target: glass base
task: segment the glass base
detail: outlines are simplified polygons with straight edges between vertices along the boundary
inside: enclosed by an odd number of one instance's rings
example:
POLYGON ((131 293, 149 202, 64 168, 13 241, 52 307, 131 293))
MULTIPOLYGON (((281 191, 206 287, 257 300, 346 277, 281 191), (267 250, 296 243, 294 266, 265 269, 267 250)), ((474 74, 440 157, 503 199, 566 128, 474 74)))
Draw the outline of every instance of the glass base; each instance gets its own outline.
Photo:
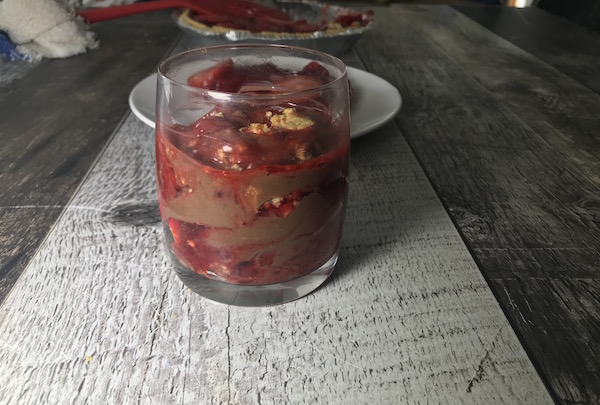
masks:
POLYGON ((313 272, 299 278, 285 282, 267 285, 243 285, 231 284, 207 278, 184 267, 173 258, 175 271, 184 284, 196 293, 210 300, 230 305, 251 307, 276 305, 295 300, 307 295, 316 289, 327 280, 332 273, 338 260, 337 251, 327 262, 313 272))

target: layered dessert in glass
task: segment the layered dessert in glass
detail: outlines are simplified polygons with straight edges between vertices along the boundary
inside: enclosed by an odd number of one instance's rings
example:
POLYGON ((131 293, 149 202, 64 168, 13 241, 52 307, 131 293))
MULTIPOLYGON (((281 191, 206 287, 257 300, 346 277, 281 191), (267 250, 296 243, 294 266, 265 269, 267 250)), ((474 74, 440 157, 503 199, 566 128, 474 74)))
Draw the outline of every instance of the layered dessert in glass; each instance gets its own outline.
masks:
POLYGON ((288 301, 309 293, 325 281, 335 266, 342 232, 347 198, 350 137, 348 83, 344 66, 339 60, 321 53, 293 47, 261 45, 205 48, 174 56, 161 64, 159 74, 156 138, 156 154, 159 204, 168 247, 180 276, 194 291, 213 300, 238 305, 267 305, 288 301))

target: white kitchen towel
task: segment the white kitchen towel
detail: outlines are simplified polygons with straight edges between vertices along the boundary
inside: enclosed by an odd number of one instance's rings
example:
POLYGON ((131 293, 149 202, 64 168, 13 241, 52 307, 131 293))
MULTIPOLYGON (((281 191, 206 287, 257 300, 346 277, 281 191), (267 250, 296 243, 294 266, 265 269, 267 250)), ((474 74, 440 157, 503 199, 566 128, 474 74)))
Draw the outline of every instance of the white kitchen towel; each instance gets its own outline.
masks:
POLYGON ((17 44, 17 50, 32 60, 38 60, 42 58, 62 58, 86 52, 88 48, 93 48, 97 46, 94 33, 90 32, 82 21, 76 17, 74 13, 66 8, 65 5, 54 0, 3 0, 0 4, 0 30, 7 32, 12 41, 17 44))

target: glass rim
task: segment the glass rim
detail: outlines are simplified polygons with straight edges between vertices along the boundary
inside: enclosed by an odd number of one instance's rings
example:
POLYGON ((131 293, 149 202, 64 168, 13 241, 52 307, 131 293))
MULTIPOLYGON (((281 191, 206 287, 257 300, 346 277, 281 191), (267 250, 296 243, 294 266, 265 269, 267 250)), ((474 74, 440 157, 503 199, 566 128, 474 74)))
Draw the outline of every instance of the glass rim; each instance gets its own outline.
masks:
MULTIPOLYGON (((320 51, 291 45, 275 44, 248 43, 246 44, 229 44, 203 47, 191 49, 177 53, 166 58, 160 62, 157 68, 157 73, 159 78, 192 92, 209 95, 213 98, 228 100, 272 100, 282 98, 298 97, 304 94, 309 94, 319 90, 334 86, 348 76, 347 68, 343 61, 336 57, 320 51), (269 94, 247 93, 236 93, 213 90, 192 86, 170 77, 165 73, 166 66, 178 59, 183 59, 189 55, 198 54, 207 54, 212 51, 218 51, 228 49, 234 50, 239 49, 275 49, 283 51, 290 51, 318 56, 322 59, 327 59, 329 64, 340 70, 341 74, 337 77, 330 81, 321 85, 307 89, 281 92, 269 94)), ((310 61, 315 59, 306 58, 310 61)))

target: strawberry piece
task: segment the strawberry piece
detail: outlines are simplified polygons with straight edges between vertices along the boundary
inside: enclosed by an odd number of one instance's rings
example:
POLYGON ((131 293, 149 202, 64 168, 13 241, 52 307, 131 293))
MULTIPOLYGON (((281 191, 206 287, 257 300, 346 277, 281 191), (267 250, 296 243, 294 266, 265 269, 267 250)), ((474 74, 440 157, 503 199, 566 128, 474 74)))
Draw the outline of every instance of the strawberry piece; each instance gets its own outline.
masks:
POLYGON ((327 69, 319 63, 315 61, 312 61, 305 66, 300 73, 303 74, 318 78, 321 80, 322 84, 329 82, 333 79, 327 69))
POLYGON ((257 213, 258 216, 264 216, 269 214, 273 214, 278 217, 287 217, 299 203, 301 199, 314 192, 312 189, 306 189, 304 190, 298 190, 291 193, 278 199, 265 202, 258 208, 257 213))
POLYGON ((231 59, 227 59, 212 67, 198 72, 188 78, 188 85, 209 90, 213 90, 227 92, 237 92, 244 80, 244 75, 237 72, 231 59))
POLYGON ((181 188, 176 182, 174 170, 167 157, 166 145, 162 141, 158 141, 156 146, 157 162, 157 170, 158 178, 157 176, 158 186, 162 199, 166 201, 170 200, 180 192, 181 188))
POLYGON ((170 217, 167 221, 170 230, 174 240, 174 243, 180 243, 182 239, 181 237, 180 222, 170 217))
POLYGON ((356 23, 361 26, 366 26, 372 21, 374 13, 371 9, 365 12, 358 12, 350 10, 346 10, 345 12, 341 13, 335 18, 334 22, 341 24, 344 28, 355 24, 356 23))
POLYGON ((301 74, 303 75, 296 75, 286 76, 277 81, 276 84, 281 91, 299 91, 312 89, 317 88, 324 84, 319 78, 311 75, 301 74))

